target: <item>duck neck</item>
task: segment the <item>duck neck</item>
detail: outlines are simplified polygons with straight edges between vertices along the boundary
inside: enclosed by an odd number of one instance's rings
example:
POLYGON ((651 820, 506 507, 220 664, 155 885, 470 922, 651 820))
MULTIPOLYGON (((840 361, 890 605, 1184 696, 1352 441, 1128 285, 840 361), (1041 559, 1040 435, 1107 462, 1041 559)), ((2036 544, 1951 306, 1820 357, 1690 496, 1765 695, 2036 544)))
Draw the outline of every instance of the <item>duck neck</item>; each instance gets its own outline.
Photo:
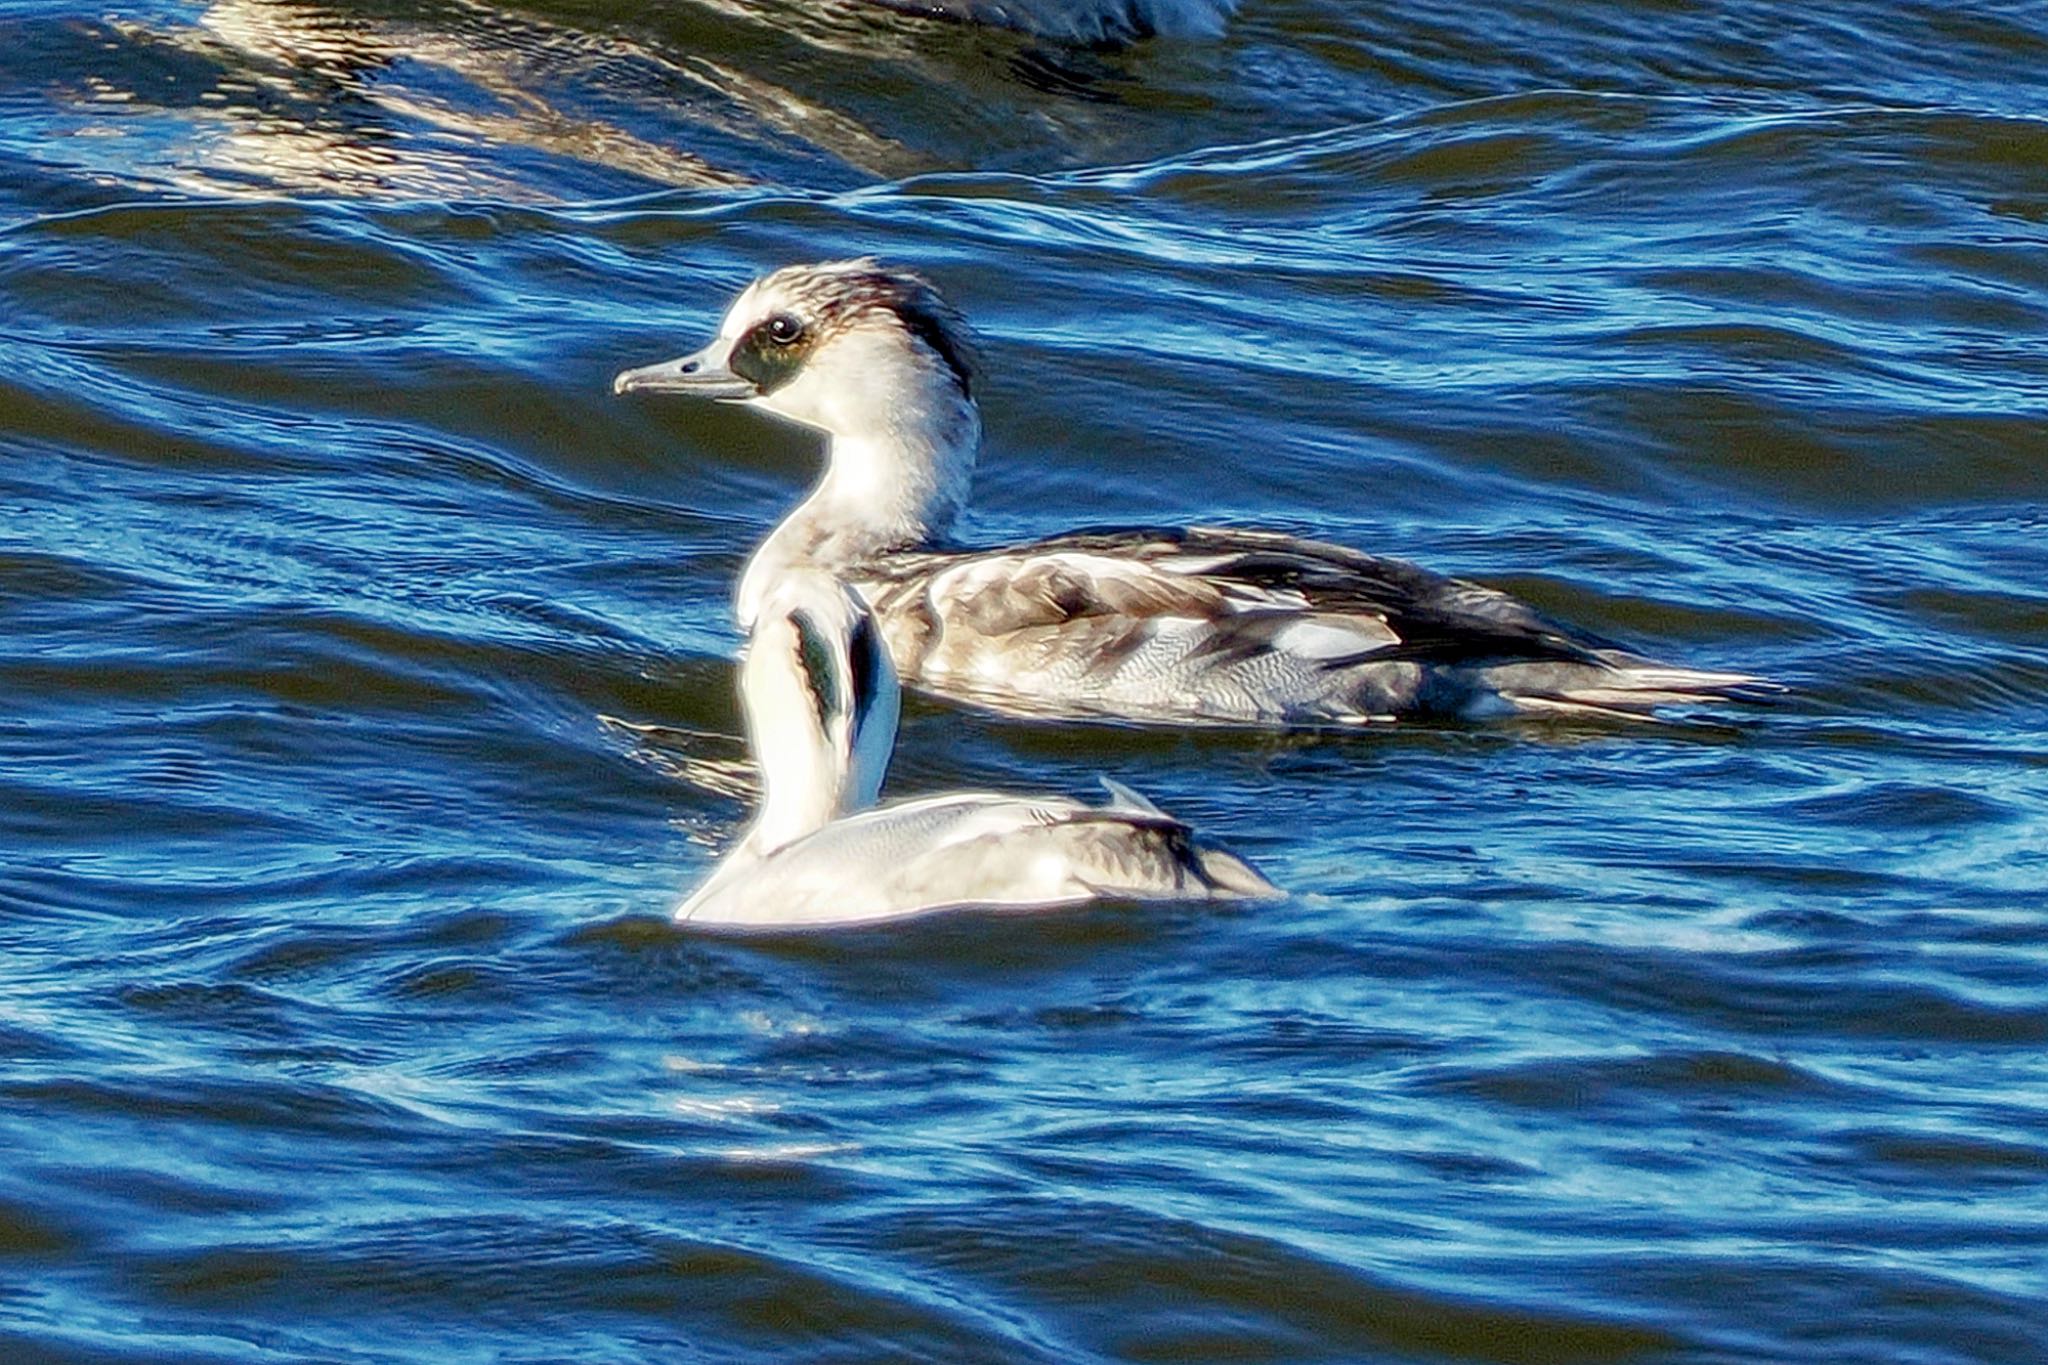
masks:
POLYGON ((840 814, 841 794, 836 783, 814 780, 824 775, 813 771, 780 772, 763 765, 763 789, 760 804, 744 841, 751 853, 762 856, 824 827, 840 814))
POLYGON ((787 616, 771 612, 753 633, 740 670, 741 701, 749 747, 761 779, 761 795, 755 818, 741 846, 744 854, 763 855, 825 826, 841 813, 850 781, 848 756, 831 731, 804 667, 804 645, 787 616))
POLYGON ((894 551, 927 546, 949 535, 967 495, 981 437, 980 419, 972 402, 961 397, 936 412, 927 407, 858 434, 834 434, 829 441, 825 471, 813 490, 770 534, 755 553, 741 581, 737 604, 742 627, 749 625, 764 587, 792 566, 809 565, 839 573, 894 551))
POLYGON ((774 851, 876 801, 889 764, 900 711, 900 685, 868 611, 842 582, 821 571, 800 568, 776 581, 751 634, 740 669, 740 693, 746 736, 762 782, 761 801, 744 846, 757 855, 774 851))

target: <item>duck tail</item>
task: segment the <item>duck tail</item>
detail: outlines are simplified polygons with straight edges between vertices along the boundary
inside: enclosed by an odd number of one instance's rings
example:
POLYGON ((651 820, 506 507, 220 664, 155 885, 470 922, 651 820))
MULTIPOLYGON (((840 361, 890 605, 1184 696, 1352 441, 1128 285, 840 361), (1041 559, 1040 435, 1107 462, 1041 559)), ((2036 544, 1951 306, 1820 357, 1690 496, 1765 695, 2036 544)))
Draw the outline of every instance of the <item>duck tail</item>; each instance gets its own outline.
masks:
POLYGON ((1283 898, 1286 893, 1241 857, 1214 847, 1192 843, 1190 849, 1194 874, 1205 886, 1208 896, 1213 899, 1263 901, 1283 898))
POLYGON ((1106 810, 1124 819, 1135 819, 1160 831, 1165 836, 1167 852, 1192 890, 1199 887, 1200 898, 1219 900, 1269 900, 1283 897, 1285 893, 1243 858, 1200 841, 1187 825, 1132 788, 1105 775, 1099 779, 1111 798, 1106 810))
POLYGON ((1786 687, 1755 675, 1665 665, 1619 653, 1603 658, 1598 673, 1577 672, 1565 679, 1547 680, 1551 685, 1501 687, 1500 698, 1522 714, 1640 719, 1657 708, 1721 702, 1762 702, 1785 693, 1786 687))

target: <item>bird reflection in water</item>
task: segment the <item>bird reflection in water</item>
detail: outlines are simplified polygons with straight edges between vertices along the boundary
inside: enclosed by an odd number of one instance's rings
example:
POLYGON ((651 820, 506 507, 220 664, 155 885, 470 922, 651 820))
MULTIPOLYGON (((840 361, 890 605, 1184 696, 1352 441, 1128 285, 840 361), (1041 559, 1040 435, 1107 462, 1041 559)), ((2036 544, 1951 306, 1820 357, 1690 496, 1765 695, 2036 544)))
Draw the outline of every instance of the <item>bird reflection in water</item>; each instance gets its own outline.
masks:
POLYGON ((412 6, 404 20, 360 14, 337 6, 269 0, 215 0, 187 27, 120 26, 124 40, 158 49, 162 80, 146 84, 130 73, 121 89, 97 81, 74 96, 79 109, 100 117, 97 135, 141 134, 157 144, 152 169, 180 188, 211 194, 311 193, 394 198, 487 198, 514 202, 586 197, 587 169, 593 165, 639 182, 686 187, 741 186, 751 179, 681 148, 649 141, 592 109, 575 107, 580 85, 604 63, 641 55, 615 41, 516 19, 473 5, 412 6), (506 158, 507 148, 522 148, 573 163, 570 183, 552 182, 506 158), (136 120, 169 115, 181 126, 170 134, 136 120))

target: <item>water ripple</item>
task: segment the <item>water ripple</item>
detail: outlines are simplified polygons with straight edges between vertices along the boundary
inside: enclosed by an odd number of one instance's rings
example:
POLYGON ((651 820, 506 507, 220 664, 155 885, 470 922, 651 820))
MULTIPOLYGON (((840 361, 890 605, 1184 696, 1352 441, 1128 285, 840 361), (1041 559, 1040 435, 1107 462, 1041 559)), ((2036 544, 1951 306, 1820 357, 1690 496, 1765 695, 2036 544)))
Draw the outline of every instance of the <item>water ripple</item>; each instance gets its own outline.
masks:
POLYGON ((2048 1035, 2048 612, 2043 599, 2048 297, 2048 27, 2026 2, 1574 7, 1249 0, 1221 38, 1084 49, 837 0, 681 0, 661 7, 344 0, 141 0, 112 18, 64 0, 22 0, 0 18, 0 1144, 0 1355, 30 1359, 757 1359, 1996 1362, 2037 1354, 2048 1140, 2037 1058, 2048 1035), (1777 704, 1647 726, 1422 727, 1329 740, 1009 726, 911 704, 893 782, 1087 791, 1106 770, 1227 837, 1295 893, 1258 911, 967 915, 882 930, 711 943, 662 918, 732 836, 756 787, 738 738, 727 593, 745 554, 817 468, 816 440, 743 411, 614 400, 611 373, 700 343, 734 287, 768 264, 874 251, 927 269, 983 334, 988 447, 963 537, 979 544, 1107 521, 1235 521, 1288 527, 1480 578, 1653 652, 1787 683, 1777 704))

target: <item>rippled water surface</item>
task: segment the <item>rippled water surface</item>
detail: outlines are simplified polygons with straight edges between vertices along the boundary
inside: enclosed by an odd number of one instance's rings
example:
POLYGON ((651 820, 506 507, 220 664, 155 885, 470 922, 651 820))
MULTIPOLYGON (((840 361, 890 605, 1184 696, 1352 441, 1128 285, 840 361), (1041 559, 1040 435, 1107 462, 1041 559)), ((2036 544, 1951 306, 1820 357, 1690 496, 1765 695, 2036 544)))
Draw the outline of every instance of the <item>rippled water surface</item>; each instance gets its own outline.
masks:
POLYGON ((2040 3, 1247 0, 1224 37, 1088 49, 821 0, 9 2, 0 9, 0 1347, 7 1360, 1096 1360, 2028 1362, 2048 1335, 2048 16, 2040 3), (806 939, 703 939, 665 922, 747 811, 725 595, 739 562, 817 467, 813 440, 744 412, 612 399, 611 373, 695 345, 739 282, 776 263, 871 251, 924 267, 981 329, 990 440, 965 536, 989 542, 1098 522, 1229 520, 1307 531, 1490 581, 1661 655, 1778 678, 1786 701, 1643 727, 1404 728, 1333 741, 1013 726, 921 703, 907 713, 894 790, 970 784, 1081 791, 1110 771, 1236 845, 1295 893, 1269 908, 956 918, 806 939))

